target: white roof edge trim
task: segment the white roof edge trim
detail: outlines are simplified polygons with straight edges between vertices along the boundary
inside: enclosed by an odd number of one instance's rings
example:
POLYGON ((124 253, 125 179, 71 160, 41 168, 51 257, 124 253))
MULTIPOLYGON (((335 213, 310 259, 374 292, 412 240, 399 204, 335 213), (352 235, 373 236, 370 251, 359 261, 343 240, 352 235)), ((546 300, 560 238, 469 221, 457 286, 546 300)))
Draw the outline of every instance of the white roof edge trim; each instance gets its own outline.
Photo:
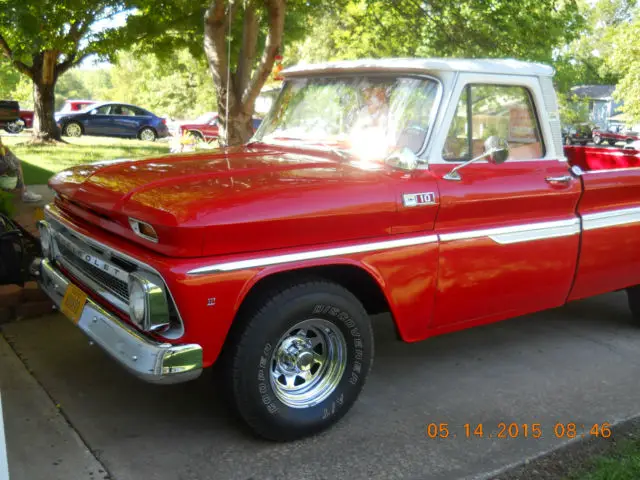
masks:
POLYGON ((310 64, 300 64, 285 69, 281 74, 286 77, 308 74, 371 71, 402 71, 419 72, 448 71, 531 76, 553 76, 555 72, 554 68, 548 65, 539 63, 522 61, 514 59, 475 59, 453 58, 385 58, 383 59, 370 59, 350 60, 310 64))

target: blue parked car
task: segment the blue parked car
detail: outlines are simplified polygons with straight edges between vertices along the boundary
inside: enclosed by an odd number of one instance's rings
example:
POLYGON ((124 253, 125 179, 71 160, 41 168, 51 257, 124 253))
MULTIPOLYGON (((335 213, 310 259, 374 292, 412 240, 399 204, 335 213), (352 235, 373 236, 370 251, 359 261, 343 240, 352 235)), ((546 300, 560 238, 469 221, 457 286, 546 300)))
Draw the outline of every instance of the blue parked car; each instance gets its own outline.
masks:
POLYGON ((153 141, 170 135, 165 120, 142 108, 128 104, 109 102, 92 104, 80 112, 75 112, 59 116, 56 121, 61 131, 63 136, 78 137, 85 135, 122 137, 136 138, 147 141, 153 141))

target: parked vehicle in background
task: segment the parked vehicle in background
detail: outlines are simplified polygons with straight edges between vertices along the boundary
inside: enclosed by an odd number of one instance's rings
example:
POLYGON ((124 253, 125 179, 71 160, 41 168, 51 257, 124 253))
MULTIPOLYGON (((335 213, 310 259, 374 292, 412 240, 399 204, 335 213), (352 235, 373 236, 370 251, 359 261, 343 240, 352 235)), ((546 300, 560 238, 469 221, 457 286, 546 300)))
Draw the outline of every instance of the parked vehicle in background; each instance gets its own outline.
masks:
MULTIPOLYGON (((218 139, 219 134, 218 119, 218 114, 215 112, 209 112, 200 116, 193 123, 185 123, 180 125, 180 136, 191 134, 199 140, 209 143, 218 139)), ((253 129, 255 133, 261 122, 261 119, 254 117, 253 120, 253 129)))
POLYGON ((154 141, 159 138, 167 137, 169 133, 165 120, 138 106, 114 102, 104 102, 91 105, 83 111, 61 115, 56 122, 61 130, 63 136, 76 137, 83 135, 106 136, 132 138, 148 141, 154 141))
POLYGON ((54 114, 54 118, 57 120, 62 116, 67 115, 65 114, 80 112, 92 105, 100 102, 92 100, 73 100, 67 99, 60 110, 54 114))
MULTIPOLYGON (((640 238, 640 164, 634 151, 564 145, 550 66, 511 60, 432 59, 385 59, 298 66, 285 71, 282 92, 249 144, 226 150, 75 167, 55 175, 48 184, 57 194, 39 225, 44 256, 32 266, 45 293, 91 340, 138 377, 156 383, 174 383, 198 378, 204 368, 219 362, 224 386, 240 415, 257 434, 274 440, 291 440, 319 432, 340 420, 356 401, 366 381, 375 351, 370 315, 390 311, 399 339, 410 342, 560 306, 566 302, 627 288, 632 317, 640 327, 640 250, 634 238, 640 238)), ((428 359, 411 358, 411 367, 428 368, 428 359)))
POLYGON ((614 125, 605 130, 601 129, 594 129, 592 133, 593 142, 597 145, 599 145, 606 141, 611 146, 615 145, 617 142, 622 141, 626 143, 630 143, 640 139, 640 134, 621 125, 614 125))
POLYGON ((8 100, 0 100, 0 126, 3 126, 6 130, 6 125, 18 121, 20 117, 20 109, 18 101, 8 100))
POLYGON ((26 128, 32 128, 33 122, 34 112, 31 110, 20 110, 18 119, 10 122, 6 122, 0 121, 0 128, 4 128, 8 133, 17 134, 21 132, 26 128))
POLYGON ((581 145, 585 145, 592 140, 592 134, 593 126, 587 123, 581 123, 583 124, 572 125, 562 128, 563 143, 566 145, 571 145, 577 143, 581 145))

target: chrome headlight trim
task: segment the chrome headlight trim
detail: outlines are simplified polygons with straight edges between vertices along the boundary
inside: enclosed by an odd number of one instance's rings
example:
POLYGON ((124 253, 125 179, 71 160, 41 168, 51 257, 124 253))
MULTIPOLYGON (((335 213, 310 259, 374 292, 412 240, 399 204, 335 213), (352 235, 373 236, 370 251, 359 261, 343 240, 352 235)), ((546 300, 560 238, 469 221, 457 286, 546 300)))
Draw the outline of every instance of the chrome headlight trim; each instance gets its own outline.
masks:
POLYGON ((44 220, 40 220, 37 224, 40 236, 40 242, 42 250, 43 256, 51 261, 53 258, 53 233, 49 223, 44 220))
POLYGON ((129 275, 129 303, 131 319, 147 332, 154 332, 170 327, 170 322, 169 307, 166 294, 163 288, 157 285, 138 272, 134 272, 129 275), (143 293, 144 305, 142 319, 140 319, 134 302, 137 302, 135 288, 139 287, 143 293))
POLYGON ((129 223, 134 233, 138 236, 154 243, 158 243, 159 239, 158 238, 157 233, 152 225, 146 222, 130 217, 129 218, 129 223), (148 235, 143 232, 143 228, 149 231, 153 232, 154 236, 148 235))

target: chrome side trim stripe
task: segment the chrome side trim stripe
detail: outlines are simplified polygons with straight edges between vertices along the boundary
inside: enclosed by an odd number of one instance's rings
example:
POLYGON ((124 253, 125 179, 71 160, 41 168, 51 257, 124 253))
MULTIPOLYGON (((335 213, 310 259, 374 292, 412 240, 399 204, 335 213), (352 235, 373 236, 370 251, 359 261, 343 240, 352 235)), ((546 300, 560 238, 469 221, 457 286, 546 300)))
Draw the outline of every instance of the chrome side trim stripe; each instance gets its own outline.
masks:
POLYGON ((432 243, 437 241, 437 235, 421 236, 356 245, 303 252, 292 254, 286 254, 211 265, 198 268, 189 271, 188 274, 192 275, 232 271, 298 261, 352 254, 372 251, 376 251, 432 243))
POLYGON ((577 217, 572 219, 557 221, 536 223, 488 229, 467 231, 439 235, 440 240, 444 242, 456 240, 463 240, 483 237, 487 237, 499 244, 509 244, 574 235, 580 233, 580 221, 577 217))
POLYGON ((633 223, 640 222, 640 207, 621 209, 583 215, 583 226, 584 230, 590 230, 633 223))

